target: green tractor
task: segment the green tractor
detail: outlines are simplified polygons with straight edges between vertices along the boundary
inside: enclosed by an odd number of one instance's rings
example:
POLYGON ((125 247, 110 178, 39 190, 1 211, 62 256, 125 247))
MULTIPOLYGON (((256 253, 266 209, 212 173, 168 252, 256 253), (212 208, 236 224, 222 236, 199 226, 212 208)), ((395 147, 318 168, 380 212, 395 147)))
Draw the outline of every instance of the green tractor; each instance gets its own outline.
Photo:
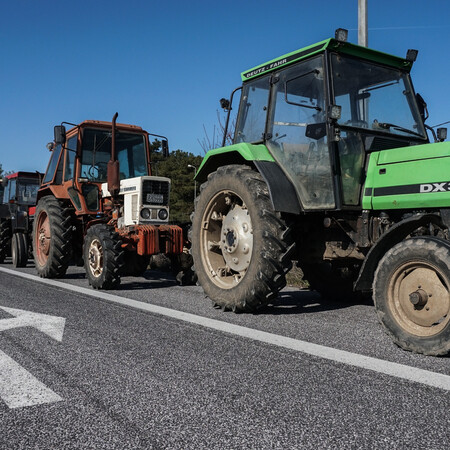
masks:
POLYGON ((397 345, 407 350, 430 355, 443 355, 450 352, 450 143, 445 142, 446 128, 435 130, 424 123, 428 115, 425 101, 414 90, 409 74, 418 52, 411 49, 403 59, 346 42, 345 30, 339 29, 335 37, 280 57, 242 73, 243 86, 232 92, 230 100, 222 99, 220 104, 228 111, 227 128, 234 94, 241 90, 233 144, 207 152, 195 178, 203 184, 196 202, 191 233, 193 259, 199 282, 215 306, 239 312, 253 311, 273 300, 286 283, 286 275, 295 260, 311 286, 326 297, 344 300, 371 293, 381 323, 397 345), (435 142, 430 144, 427 129, 435 142))

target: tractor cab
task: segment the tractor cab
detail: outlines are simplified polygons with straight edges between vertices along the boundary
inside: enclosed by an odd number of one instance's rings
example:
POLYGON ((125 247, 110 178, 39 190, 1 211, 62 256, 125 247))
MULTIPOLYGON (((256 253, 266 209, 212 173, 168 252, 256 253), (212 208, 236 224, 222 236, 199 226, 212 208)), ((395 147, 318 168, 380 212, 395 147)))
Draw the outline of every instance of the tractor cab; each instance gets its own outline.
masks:
POLYGON ((413 60, 410 53, 406 60, 335 39, 329 39, 317 44, 281 57, 242 73, 243 83, 234 139, 234 143, 264 144, 293 185, 302 210, 360 209, 367 157, 371 151, 429 143, 424 124, 424 101, 418 102, 409 75, 413 60))
MULTIPOLYGON (((151 175, 149 143, 149 134, 140 127, 132 125, 127 125, 96 121, 85 121, 66 132, 64 126, 55 126, 55 141, 48 145, 52 153, 43 182, 40 197, 50 190, 54 193, 56 197, 70 199, 75 209, 75 214, 79 215, 104 213, 111 210, 112 206, 110 198, 113 190, 110 185, 122 194, 121 180, 140 180, 151 175)), ((167 141, 163 136, 151 135, 163 138, 163 151, 167 151, 167 141)))
POLYGON ((42 178, 42 174, 38 172, 25 172, 22 171, 7 175, 1 180, 4 187, 3 204, 0 208, 2 212, 0 215, 2 217, 10 217, 13 223, 13 229, 25 229, 28 216, 34 209, 40 184, 42 178))

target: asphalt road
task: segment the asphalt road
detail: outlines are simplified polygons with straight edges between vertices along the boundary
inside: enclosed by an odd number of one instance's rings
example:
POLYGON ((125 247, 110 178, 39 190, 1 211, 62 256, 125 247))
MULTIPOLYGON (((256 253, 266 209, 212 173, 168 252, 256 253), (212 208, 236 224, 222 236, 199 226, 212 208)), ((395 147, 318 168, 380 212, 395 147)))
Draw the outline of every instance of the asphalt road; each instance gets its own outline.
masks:
MULTIPOLYGON (((38 279, 23 278, 1 270, 12 268, 8 262, 0 266, 0 308, 10 308, 66 318, 61 342, 34 326, 7 327, 16 320, 10 310, 0 309, 0 351, 56 395, 60 400, 28 406, 11 407, 5 399, 0 399, 0 449, 58 449, 67 448, 262 449, 371 448, 446 449, 450 447, 450 390, 446 388, 450 374, 450 358, 427 357, 406 352, 396 347, 383 332, 371 304, 343 304, 329 301, 308 290, 284 289, 275 304, 254 315, 226 313, 213 308, 199 286, 179 287, 169 274, 149 272, 142 278, 123 277, 121 288, 101 298, 82 291, 89 286, 81 268, 71 268, 61 284, 44 284, 38 279), (301 350, 306 343, 319 344, 329 356, 321 357, 301 350), (400 375, 394 376, 382 372, 391 362, 401 365, 400 375), (443 375, 444 388, 427 384, 427 379, 443 375), (365 356, 375 363, 373 371, 357 365, 365 356), (409 381, 408 373, 415 374, 418 370, 425 377, 423 382, 409 381), (332 359, 342 351, 350 357, 347 363, 332 359), (299 347, 286 348, 279 343, 287 338, 299 347), (259 335, 269 336, 267 342, 260 341, 259 335), (155 306, 167 308, 159 313, 155 306)), ((12 374, 0 366, 0 397, 4 380, 12 374)), ((36 275, 31 263, 17 272, 36 275)))

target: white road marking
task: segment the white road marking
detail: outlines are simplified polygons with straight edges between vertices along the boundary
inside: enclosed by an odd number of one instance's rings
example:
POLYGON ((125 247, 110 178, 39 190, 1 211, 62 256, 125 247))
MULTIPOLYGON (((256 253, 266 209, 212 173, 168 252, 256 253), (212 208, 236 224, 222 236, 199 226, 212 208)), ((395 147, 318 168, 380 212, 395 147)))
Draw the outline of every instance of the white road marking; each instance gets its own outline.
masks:
MULTIPOLYGON (((57 402, 63 400, 60 396, 48 388, 25 369, 6 354, 0 351, 0 398, 6 403, 9 408, 16 408, 41 404, 57 402)), ((0 332, 15 328, 31 326, 60 342, 62 341, 65 323, 65 318, 57 317, 39 313, 0 306, 0 309, 16 317, 0 319, 0 332)))
POLYGON ((131 307, 152 313, 203 326, 212 329, 292 350, 333 361, 365 369, 406 380, 445 390, 450 392, 450 376, 418 368, 358 354, 270 333, 191 314, 114 295, 109 293, 80 287, 49 279, 43 279, 33 275, 0 267, 0 271, 67 290, 131 307))
POLYGON ((11 358, 0 350, 0 397, 10 409, 31 406, 56 402, 64 400, 60 396, 47 387, 11 358))
POLYGON ((0 306, 0 309, 16 317, 13 318, 0 320, 0 332, 9 329, 21 327, 32 326, 52 338, 60 342, 62 341, 65 323, 65 318, 59 317, 17 309, 0 306))

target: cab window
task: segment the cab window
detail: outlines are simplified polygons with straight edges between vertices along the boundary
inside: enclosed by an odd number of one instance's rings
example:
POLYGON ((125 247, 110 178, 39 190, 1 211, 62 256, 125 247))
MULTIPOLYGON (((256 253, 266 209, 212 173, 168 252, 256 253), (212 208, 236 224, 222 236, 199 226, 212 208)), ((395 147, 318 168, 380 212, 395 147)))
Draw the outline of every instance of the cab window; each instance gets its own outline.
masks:
POLYGON ((51 182, 53 180, 60 156, 61 152, 61 145, 57 145, 53 151, 52 150, 52 154, 43 182, 44 183, 42 184, 51 182))

